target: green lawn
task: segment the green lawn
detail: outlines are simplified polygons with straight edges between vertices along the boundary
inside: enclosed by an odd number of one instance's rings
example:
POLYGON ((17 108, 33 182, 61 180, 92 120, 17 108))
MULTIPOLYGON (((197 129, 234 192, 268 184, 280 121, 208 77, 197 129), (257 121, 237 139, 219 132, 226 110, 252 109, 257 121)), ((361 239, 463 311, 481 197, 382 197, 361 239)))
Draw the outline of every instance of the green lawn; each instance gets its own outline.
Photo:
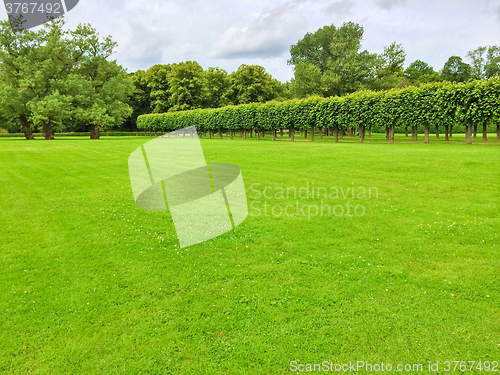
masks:
POLYGON ((139 137, 105 137, 97 141, 78 138, 26 141, 19 139, 0 139, 0 374, 292 374, 290 362, 306 364, 327 361, 337 364, 361 361, 377 364, 423 364, 425 374, 429 363, 439 362, 441 374, 447 361, 500 361, 500 142, 490 133, 491 144, 466 146, 463 135, 454 135, 449 145, 442 139, 428 145, 397 135, 395 144, 388 144, 380 133, 363 144, 345 142, 337 144, 326 138, 317 142, 271 142, 268 134, 264 140, 201 140, 208 163, 234 163, 241 168, 246 187, 250 215, 235 231, 187 249, 180 249, 170 215, 136 208, 129 181, 127 160, 130 153, 151 138, 139 137), (356 197, 326 198, 323 205, 359 207, 356 215, 311 215, 321 204, 320 198, 275 198, 280 189, 308 186, 356 190, 356 197), (306 214, 276 215, 286 207, 298 204, 306 214), (364 189, 372 188, 372 197, 357 196, 364 189), (256 198, 267 188, 273 199, 256 198))

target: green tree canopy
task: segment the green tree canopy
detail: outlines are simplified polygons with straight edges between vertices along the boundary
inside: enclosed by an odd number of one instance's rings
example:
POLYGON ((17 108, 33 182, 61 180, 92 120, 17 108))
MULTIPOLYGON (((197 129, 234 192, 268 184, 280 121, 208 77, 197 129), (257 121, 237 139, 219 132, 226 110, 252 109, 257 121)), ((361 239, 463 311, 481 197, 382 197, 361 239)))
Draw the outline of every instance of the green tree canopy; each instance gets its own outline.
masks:
POLYGON ((109 36, 101 40, 97 31, 88 24, 78 25, 75 30, 63 30, 64 19, 60 18, 47 23, 42 29, 35 32, 28 30, 13 31, 8 21, 0 21, 0 62, 2 67, 0 77, 0 109, 9 119, 20 123, 27 139, 33 139, 31 124, 42 129, 46 139, 53 139, 54 127, 62 129, 65 122, 83 121, 98 133, 99 128, 118 124, 132 112, 126 102, 131 94, 133 85, 122 67, 106 59, 111 55, 116 44, 109 36))
POLYGON ((272 100, 277 96, 277 92, 281 84, 277 81, 273 79, 271 75, 267 73, 263 67, 256 65, 247 65, 243 64, 234 72, 229 75, 229 79, 231 83, 231 101, 235 104, 241 104, 257 102, 264 102, 272 100))
POLYGON ((221 107, 232 104, 230 98, 230 89, 231 83, 225 70, 218 68, 214 68, 212 67, 205 71, 206 80, 206 84, 208 95, 206 107, 212 108, 216 108, 221 107))
POLYGON ((153 109, 153 113, 161 113, 166 112, 172 107, 170 100, 171 95, 170 86, 168 79, 168 75, 173 67, 169 64, 156 64, 147 70, 144 77, 150 92, 151 105, 153 109))
POLYGON ((388 90, 392 88, 403 86, 404 79, 404 64, 406 57, 406 53, 404 50, 402 45, 394 42, 387 46, 384 47, 384 52, 380 55, 378 57, 376 61, 376 76, 370 88, 377 90, 388 90))
POLYGON ((323 74, 328 68, 328 63, 335 58, 334 52, 332 49, 333 38, 337 31, 336 27, 333 24, 319 29, 314 33, 308 33, 300 40, 296 44, 291 46, 290 51, 291 57, 288 61, 288 64, 296 66, 304 63, 313 65, 318 67, 323 74))
POLYGON ((467 56, 471 62, 472 68, 472 74, 475 79, 486 79, 500 74, 500 47, 495 45, 490 47, 485 46, 479 47, 476 49, 468 52, 467 56))
POLYGON ((498 46, 490 46, 488 50, 487 56, 487 60, 485 66, 485 74, 486 78, 490 78, 494 76, 500 76, 500 47, 498 46))
POLYGON ((445 64, 441 72, 441 75, 444 80, 452 82, 464 82, 469 80, 472 76, 472 69, 470 65, 464 62, 461 57, 457 56, 451 56, 445 64))
POLYGON ((170 96, 169 101, 172 107, 169 111, 175 111, 200 108, 203 108, 208 99, 208 94, 205 82, 206 77, 202 67, 196 62, 192 61, 188 61, 172 65, 170 72, 168 72, 167 77, 168 83, 170 87, 169 90, 170 96))
POLYGON ((134 91, 129 99, 129 104, 133 111, 130 117, 126 120, 127 126, 130 130, 134 130, 136 126, 136 120, 139 115, 151 113, 153 108, 151 101, 151 89, 148 85, 147 75, 146 71, 142 70, 137 70, 136 72, 128 74, 130 78, 134 84, 134 91))
POLYGON ((290 49, 291 58, 287 62, 294 67, 294 78, 292 82, 292 90, 298 97, 304 97, 309 95, 338 96, 368 88, 380 89, 398 86, 403 74, 403 66, 406 55, 400 44, 392 43, 381 56, 360 50, 364 32, 363 27, 358 24, 349 22, 337 28, 333 25, 323 27, 314 33, 308 33, 290 49))
POLYGON ((417 60, 411 63, 404 73, 405 77, 409 80, 412 85, 418 85, 427 83, 440 81, 441 79, 440 75, 428 64, 425 61, 417 60))

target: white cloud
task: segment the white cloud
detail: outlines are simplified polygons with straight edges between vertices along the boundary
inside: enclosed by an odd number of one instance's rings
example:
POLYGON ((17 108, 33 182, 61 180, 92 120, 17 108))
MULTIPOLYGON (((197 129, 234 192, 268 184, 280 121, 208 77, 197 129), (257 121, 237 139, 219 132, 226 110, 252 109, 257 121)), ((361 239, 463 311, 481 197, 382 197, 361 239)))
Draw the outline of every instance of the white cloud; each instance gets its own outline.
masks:
POLYGON ((392 9, 394 7, 400 6, 404 5, 407 1, 408 0, 375 0, 376 4, 383 9, 388 10, 392 9))
POLYGON ((124 37, 120 38, 120 42, 117 51, 117 56, 123 58, 130 67, 142 66, 145 64, 153 65, 162 62, 164 56, 167 50, 173 43, 173 36, 167 30, 154 28, 142 22, 128 19, 128 30, 124 37))
POLYGON ((264 11, 259 17, 255 19, 246 26, 237 28, 233 27, 228 28, 215 45, 214 57, 227 59, 243 57, 269 57, 280 56, 290 48, 291 44, 295 43, 305 32, 307 24, 305 18, 296 12, 295 7, 289 4, 285 4, 272 9, 264 11))
MULTIPOLYGON (((230 72, 236 70, 240 64, 260 64, 276 78, 285 81, 293 77, 293 70, 287 65, 288 49, 308 32, 314 32, 323 26, 351 21, 360 23, 365 29, 363 48, 375 53, 381 53, 384 46, 395 40, 403 45, 408 55, 407 64, 417 59, 424 60, 439 70, 451 55, 465 56, 466 52, 482 45, 498 45, 500 32, 500 0, 268 0, 151 0, 146 4, 139 0, 82 0, 67 16, 68 28, 74 29, 78 23, 91 23, 103 36, 110 35, 119 45, 117 54, 112 57, 130 71, 148 68, 155 64, 195 60, 205 68, 218 66, 230 72)), ((0 7, 4 20, 8 14, 0 7)))
POLYGON ((339 18, 344 17, 351 14, 354 7, 354 1, 352 0, 340 0, 333 3, 327 7, 327 13, 337 16, 339 18))

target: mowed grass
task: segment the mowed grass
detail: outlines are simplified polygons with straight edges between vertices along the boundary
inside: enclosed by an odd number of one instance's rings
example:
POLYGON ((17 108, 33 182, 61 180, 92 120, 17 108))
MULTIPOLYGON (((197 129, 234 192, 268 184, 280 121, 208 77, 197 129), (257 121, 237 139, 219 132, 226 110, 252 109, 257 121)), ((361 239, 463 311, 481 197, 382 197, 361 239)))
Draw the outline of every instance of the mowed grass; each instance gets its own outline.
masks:
POLYGON ((271 142, 268 135, 264 140, 201 140, 208 163, 232 163, 240 166, 246 187, 250 215, 238 228, 213 240, 181 250, 169 213, 145 211, 135 206, 129 181, 127 159, 132 151, 152 138, 138 137, 106 138, 97 141, 73 138, 52 141, 0 139, 0 374, 287 374, 292 360, 302 364, 326 361, 339 364, 360 361, 395 365, 439 362, 441 374, 445 361, 500 361, 500 147, 493 145, 434 144, 336 143, 326 140, 318 142, 271 142), (280 189, 308 187, 339 188, 340 197, 279 197, 280 189), (311 216, 322 202, 331 206, 363 206, 357 214, 311 216), (290 217, 279 210, 299 204, 309 215, 289 209, 290 217), (372 187, 372 197, 357 194, 372 187))

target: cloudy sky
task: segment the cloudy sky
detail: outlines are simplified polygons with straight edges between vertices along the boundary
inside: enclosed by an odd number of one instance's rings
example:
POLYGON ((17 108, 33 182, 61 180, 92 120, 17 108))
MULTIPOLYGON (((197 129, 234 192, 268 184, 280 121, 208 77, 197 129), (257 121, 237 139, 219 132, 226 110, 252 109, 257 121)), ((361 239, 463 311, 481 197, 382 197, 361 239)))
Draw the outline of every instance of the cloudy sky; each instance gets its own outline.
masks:
MULTIPOLYGON (((103 35, 110 35, 120 44, 114 57, 130 72, 160 63, 173 63, 195 59, 204 68, 219 67, 231 72, 235 70, 242 64, 260 64, 278 80, 285 81, 293 77, 293 69, 285 63, 289 57, 289 48, 307 33, 332 24, 339 26, 344 22, 352 21, 361 24, 365 31, 362 49, 381 54, 384 47, 394 41, 402 43, 407 54, 406 66, 416 59, 425 60, 437 70, 441 69, 448 58, 453 55, 465 57, 467 52, 482 45, 500 45, 500 0, 270 0, 151 0, 147 1, 131 0, 80 0, 79 4, 67 15, 68 27, 73 28, 79 23, 90 23, 103 35)), ((3 19, 8 15, 3 7, 3 19)))

